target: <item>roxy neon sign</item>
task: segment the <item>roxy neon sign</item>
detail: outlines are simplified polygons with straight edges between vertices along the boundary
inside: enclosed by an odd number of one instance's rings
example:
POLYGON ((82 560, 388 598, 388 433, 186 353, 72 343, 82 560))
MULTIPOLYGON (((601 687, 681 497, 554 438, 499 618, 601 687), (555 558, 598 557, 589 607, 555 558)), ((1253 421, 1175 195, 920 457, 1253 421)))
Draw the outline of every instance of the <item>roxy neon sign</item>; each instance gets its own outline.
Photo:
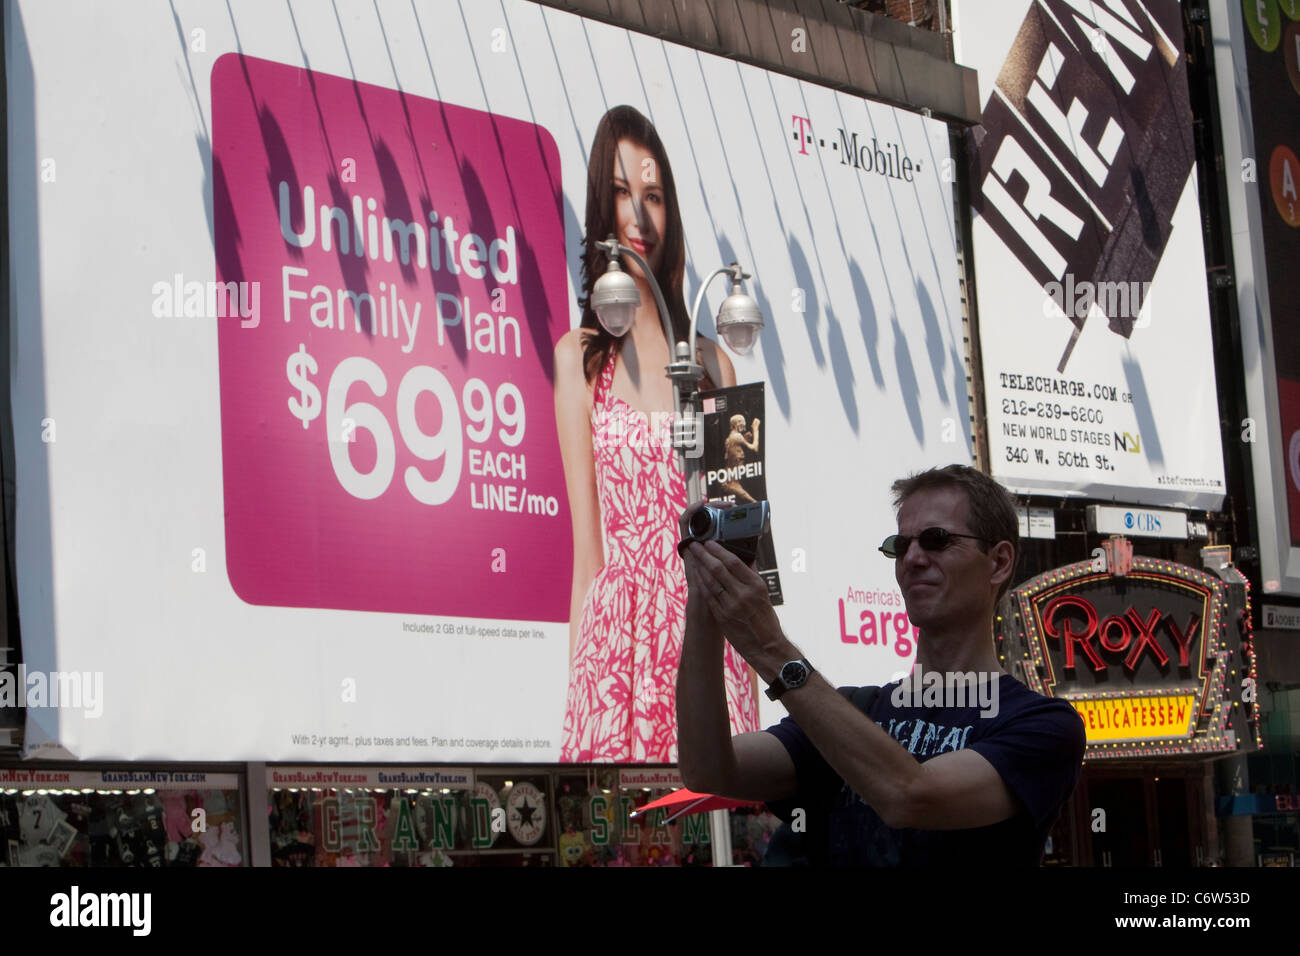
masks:
POLYGON ((1124 667, 1131 672, 1135 671, 1143 653, 1148 651, 1162 669, 1172 659, 1155 637, 1162 623, 1166 625, 1178 653, 1180 667, 1189 667, 1191 645, 1198 633, 1201 619, 1194 611, 1185 628, 1180 629, 1171 615, 1165 615, 1156 607, 1145 620, 1132 605, 1121 615, 1113 615, 1100 620, 1096 608, 1085 598, 1074 595, 1062 595, 1052 599, 1043 610, 1043 628, 1048 638, 1062 641, 1066 670, 1075 668, 1076 649, 1081 651, 1095 673, 1104 673, 1108 667, 1102 653, 1112 657, 1123 655, 1124 667), (1084 618, 1082 631, 1076 629, 1077 619, 1062 612, 1073 609, 1081 612, 1084 618))

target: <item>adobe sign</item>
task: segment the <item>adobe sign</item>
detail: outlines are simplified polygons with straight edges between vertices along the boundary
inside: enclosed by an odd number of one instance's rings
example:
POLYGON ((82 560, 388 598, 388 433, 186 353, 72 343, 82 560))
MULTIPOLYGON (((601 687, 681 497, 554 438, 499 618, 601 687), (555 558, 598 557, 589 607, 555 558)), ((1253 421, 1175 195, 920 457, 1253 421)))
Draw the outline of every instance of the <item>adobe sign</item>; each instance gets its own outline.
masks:
POLYGON ((1016 587, 1002 604, 996 627, 1000 651, 1015 675, 1038 693, 1070 700, 1085 722, 1089 756, 1138 756, 1230 752, 1256 737, 1254 667, 1245 578, 1232 566, 1213 573, 1156 559, 1135 556, 1125 574, 1113 574, 1099 562, 1082 562, 1049 571, 1016 587))

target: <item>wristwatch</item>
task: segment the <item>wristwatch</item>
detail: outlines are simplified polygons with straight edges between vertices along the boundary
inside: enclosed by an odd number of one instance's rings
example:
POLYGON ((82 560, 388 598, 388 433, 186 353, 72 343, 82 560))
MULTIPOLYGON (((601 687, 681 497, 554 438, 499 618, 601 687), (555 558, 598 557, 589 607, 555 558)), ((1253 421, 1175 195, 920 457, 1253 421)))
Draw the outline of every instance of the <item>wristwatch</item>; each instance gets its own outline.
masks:
POLYGON ((769 699, 775 701, 786 691, 800 687, 804 684, 813 670, 812 666, 805 658, 784 663, 776 678, 767 689, 766 693, 769 699))

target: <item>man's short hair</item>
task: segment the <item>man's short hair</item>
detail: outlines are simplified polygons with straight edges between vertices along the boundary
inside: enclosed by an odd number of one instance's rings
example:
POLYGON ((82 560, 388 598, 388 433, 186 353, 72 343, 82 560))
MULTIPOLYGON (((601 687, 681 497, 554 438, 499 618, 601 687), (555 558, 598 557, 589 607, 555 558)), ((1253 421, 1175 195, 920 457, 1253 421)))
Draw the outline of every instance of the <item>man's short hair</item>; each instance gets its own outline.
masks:
MULTIPOLYGON (((957 486, 965 490, 969 502, 968 521, 971 532, 992 543, 1009 541, 1013 546, 1012 573, 999 591, 996 600, 1000 601, 1010 588, 1019 557, 1019 523, 1015 501, 1002 485, 989 476, 971 467, 959 464, 954 464, 942 467, 935 467, 895 481, 891 486, 895 509, 900 508, 904 501, 918 491, 957 486)), ((981 548, 987 552, 990 544, 981 543, 981 548)))

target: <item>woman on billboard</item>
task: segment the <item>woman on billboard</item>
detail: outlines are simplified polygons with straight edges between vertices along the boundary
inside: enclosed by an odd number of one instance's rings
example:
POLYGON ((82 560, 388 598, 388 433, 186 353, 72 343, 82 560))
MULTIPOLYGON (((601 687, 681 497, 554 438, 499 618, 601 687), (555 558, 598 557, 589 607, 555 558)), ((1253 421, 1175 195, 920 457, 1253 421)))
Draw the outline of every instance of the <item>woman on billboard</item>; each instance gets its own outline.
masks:
MULTIPOLYGON (((666 300, 675 337, 686 341, 690 322, 684 298, 685 246, 673 175, 661 141, 650 120, 628 105, 610 109, 599 122, 589 158, 580 326, 564 335, 554 349, 556 416, 573 526, 574 565, 570 628, 570 673, 561 761, 666 762, 676 761, 675 682, 683 635, 687 589, 682 562, 676 551, 679 517, 688 502, 685 481, 671 444, 672 388, 664 370, 672 359, 651 289, 636 262, 624 256, 621 267, 635 279, 642 298, 631 327, 617 339, 601 326, 589 301, 595 281, 607 269, 608 257, 592 244, 612 235, 647 259, 666 300)), ((756 683, 747 663, 726 645, 726 696, 734 733, 757 730, 756 683)), ((697 361, 707 370, 701 389, 735 385, 734 367, 715 343, 699 335, 697 361)))

